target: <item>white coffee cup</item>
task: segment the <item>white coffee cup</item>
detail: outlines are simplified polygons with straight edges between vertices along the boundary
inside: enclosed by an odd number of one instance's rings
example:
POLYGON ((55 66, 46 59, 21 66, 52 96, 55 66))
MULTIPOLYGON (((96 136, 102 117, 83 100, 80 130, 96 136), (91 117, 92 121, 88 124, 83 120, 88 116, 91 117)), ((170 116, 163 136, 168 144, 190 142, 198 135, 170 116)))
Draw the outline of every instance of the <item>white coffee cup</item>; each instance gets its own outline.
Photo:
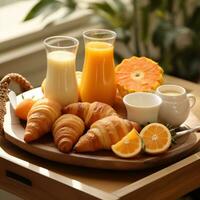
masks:
POLYGON ((182 124, 187 118, 189 114, 190 110, 194 105, 196 101, 196 100, 195 96, 191 94, 187 94, 185 89, 183 87, 176 85, 162 85, 157 88, 156 93, 159 97, 160 96, 163 102, 160 108, 159 115, 159 121, 162 123, 168 124, 176 127, 182 124))
POLYGON ((162 99, 158 96, 156 94, 144 92, 134 92, 136 93, 131 93, 124 96, 123 101, 126 107, 127 112, 127 116, 128 120, 134 121, 137 122, 142 125, 146 125, 147 123, 156 122, 157 122, 158 118, 159 109, 162 102, 162 99))

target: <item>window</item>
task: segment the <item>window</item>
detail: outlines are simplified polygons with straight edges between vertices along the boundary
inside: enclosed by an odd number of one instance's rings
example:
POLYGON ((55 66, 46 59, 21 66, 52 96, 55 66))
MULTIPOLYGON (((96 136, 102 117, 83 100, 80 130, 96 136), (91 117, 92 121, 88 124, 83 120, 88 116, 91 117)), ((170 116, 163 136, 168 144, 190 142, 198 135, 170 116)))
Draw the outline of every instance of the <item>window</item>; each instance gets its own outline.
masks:
MULTIPOLYGON (((35 86, 40 85, 41 81, 45 77, 46 69, 46 61, 44 49, 42 42, 44 38, 54 35, 68 35, 81 38, 82 31, 90 27, 94 27, 98 26, 94 23, 90 22, 91 14, 88 10, 78 10, 68 17, 50 26, 45 25, 49 22, 46 20, 42 21, 40 17, 34 19, 24 23, 23 24, 22 20, 26 14, 33 5, 38 0, 20 1, 11 1, 7 0, 1 2, 0 7, 0 52, 0 75, 1 77, 11 72, 16 72, 21 74, 27 78, 35 86)), ((82 63, 82 59, 78 59, 77 64, 77 70, 80 70, 82 63)), ((83 51, 83 45, 80 45, 79 50, 79 55, 82 55, 83 51)), ((62 9, 55 14, 58 15, 62 12, 62 9)), ((81 58, 83 56, 78 56, 81 58)))

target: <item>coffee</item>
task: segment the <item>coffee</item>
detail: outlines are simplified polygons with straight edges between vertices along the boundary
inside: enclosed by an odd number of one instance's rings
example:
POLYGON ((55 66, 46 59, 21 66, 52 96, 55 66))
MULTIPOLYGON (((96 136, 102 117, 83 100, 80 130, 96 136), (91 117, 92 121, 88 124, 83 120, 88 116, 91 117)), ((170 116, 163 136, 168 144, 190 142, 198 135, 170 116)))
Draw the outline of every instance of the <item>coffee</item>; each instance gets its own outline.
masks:
POLYGON ((168 96, 177 96, 181 94, 182 93, 176 92, 178 91, 168 90, 164 90, 166 91, 162 91, 161 93, 168 96))

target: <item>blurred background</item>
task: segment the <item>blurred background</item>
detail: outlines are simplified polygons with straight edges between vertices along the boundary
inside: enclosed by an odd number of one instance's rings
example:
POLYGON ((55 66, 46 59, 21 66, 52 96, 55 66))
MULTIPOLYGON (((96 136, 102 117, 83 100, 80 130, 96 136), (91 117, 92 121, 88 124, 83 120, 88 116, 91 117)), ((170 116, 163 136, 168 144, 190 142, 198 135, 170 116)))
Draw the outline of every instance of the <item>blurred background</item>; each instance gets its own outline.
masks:
MULTIPOLYGON (((93 28, 107 28, 116 31, 118 36, 115 46, 115 63, 120 63, 123 58, 127 58, 133 56, 146 56, 151 58, 159 63, 167 74, 195 82, 200 83, 200 0, 115 0, 17 0, 0 0, 0 78, 11 72, 16 72, 21 74, 27 78, 35 87, 40 85, 46 74, 46 58, 43 41, 46 37, 54 35, 67 35, 75 37, 80 40, 80 45, 77 60, 77 71, 82 69, 84 54, 84 46, 82 36, 83 31, 93 28)), ((200 192, 197 190, 181 199, 200 199, 200 192)), ((10 195, 6 192, 0 191, 0 199, 18 199, 17 197, 10 195)))
POLYGON ((46 70, 46 64, 44 48, 42 42, 46 37, 54 35, 68 35, 76 37, 80 40, 80 44, 77 62, 77 70, 81 70, 83 62, 83 56, 84 54, 82 36, 82 31, 92 28, 108 28, 116 31, 118 36, 115 47, 115 60, 117 65, 123 58, 127 58, 131 56, 146 56, 152 58, 160 64, 166 73, 178 77, 195 82, 200 82, 200 0, 149 0, 90 0, 0 0, 0 69, 1 67, 0 75, 1 77, 10 72, 17 72, 22 74, 30 80, 34 86, 38 86, 45 76, 46 70))

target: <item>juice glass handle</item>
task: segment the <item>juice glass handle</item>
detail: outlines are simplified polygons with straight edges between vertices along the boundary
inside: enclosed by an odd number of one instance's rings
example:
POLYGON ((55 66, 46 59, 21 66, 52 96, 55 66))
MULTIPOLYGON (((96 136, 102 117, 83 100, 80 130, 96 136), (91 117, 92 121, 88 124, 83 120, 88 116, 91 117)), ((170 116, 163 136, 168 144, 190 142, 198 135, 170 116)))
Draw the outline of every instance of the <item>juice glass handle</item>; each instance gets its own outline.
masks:
POLYGON ((190 108, 191 108, 195 105, 196 101, 196 99, 194 95, 192 94, 187 94, 187 98, 189 99, 190 108))

